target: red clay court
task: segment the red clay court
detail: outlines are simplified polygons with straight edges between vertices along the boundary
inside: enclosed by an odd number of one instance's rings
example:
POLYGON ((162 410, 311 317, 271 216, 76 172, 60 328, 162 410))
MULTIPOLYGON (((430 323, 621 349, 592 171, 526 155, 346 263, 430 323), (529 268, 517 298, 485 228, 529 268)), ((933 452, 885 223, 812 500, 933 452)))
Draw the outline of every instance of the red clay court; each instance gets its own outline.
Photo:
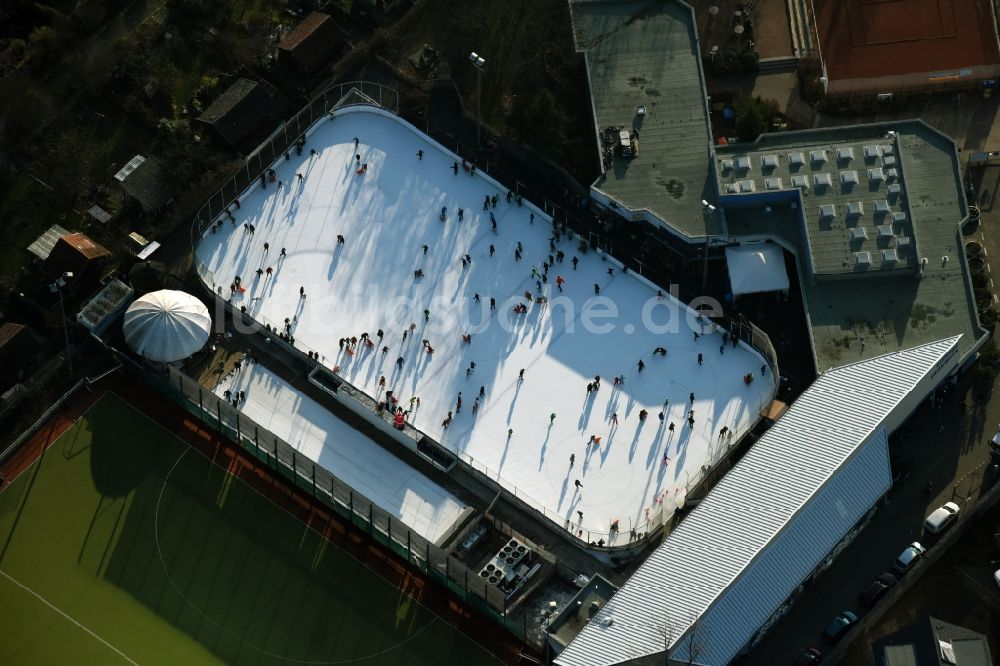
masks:
POLYGON ((822 57, 826 65, 830 93, 875 89, 886 91, 903 88, 918 88, 967 79, 971 82, 996 75, 1000 54, 991 3, 972 0, 815 0, 816 19, 822 57))

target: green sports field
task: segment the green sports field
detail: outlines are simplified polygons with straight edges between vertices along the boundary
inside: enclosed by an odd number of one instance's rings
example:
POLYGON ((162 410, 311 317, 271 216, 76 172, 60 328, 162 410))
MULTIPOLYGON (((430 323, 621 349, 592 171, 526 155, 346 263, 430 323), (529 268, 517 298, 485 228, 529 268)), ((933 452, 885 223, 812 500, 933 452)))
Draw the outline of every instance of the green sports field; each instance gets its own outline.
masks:
POLYGON ((360 563, 113 395, 105 395, 31 467, 0 495, 0 664, 256 664, 313 664, 430 665, 499 663, 492 655, 360 563))

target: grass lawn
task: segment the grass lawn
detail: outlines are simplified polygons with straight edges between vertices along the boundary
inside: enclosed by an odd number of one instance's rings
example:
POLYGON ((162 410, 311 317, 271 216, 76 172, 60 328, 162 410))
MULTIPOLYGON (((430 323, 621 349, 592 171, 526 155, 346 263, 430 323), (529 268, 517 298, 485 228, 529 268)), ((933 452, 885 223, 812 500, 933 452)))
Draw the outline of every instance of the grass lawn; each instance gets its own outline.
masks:
POLYGON ((0 663, 7 665, 72 663, 209 664, 345 663, 358 661, 365 664, 499 664, 489 653, 298 520, 164 430, 116 396, 105 395, 31 467, 0 494, 0 663))

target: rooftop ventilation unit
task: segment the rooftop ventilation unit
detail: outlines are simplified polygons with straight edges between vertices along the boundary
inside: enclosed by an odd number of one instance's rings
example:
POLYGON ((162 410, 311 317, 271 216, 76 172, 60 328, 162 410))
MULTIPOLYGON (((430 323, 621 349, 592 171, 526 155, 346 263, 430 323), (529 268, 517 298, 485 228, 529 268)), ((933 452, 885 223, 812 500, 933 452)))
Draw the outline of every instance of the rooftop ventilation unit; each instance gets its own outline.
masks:
POLYGON ((881 258, 883 263, 891 264, 898 262, 898 256, 896 250, 892 248, 881 250, 881 258))
POLYGON ((881 150, 883 155, 894 155, 894 146, 890 144, 886 144, 881 146, 881 150))
POLYGON ((777 167, 779 163, 778 157, 775 155, 766 155, 761 158, 762 167, 768 169, 772 169, 777 167))
POLYGON ((733 159, 721 159, 721 167, 723 171, 728 171, 733 169, 734 163, 733 159))
POLYGON ((764 182, 766 190, 780 190, 782 187, 782 179, 777 177, 771 178, 766 178, 764 182))
POLYGON ((736 169, 741 170, 750 170, 750 161, 749 157, 745 156, 740 156, 735 159, 735 165, 736 169))
POLYGON ((887 190, 890 195, 899 196, 901 193, 901 186, 897 183, 893 183, 888 186, 887 190))
POLYGON ((849 146, 837 148, 837 157, 838 161, 848 161, 854 158, 853 148, 849 146))
POLYGON ((887 224, 877 225, 877 230, 879 239, 892 238, 894 235, 893 230, 891 225, 887 224))
POLYGON ((726 186, 726 192, 729 194, 734 194, 739 193, 739 185, 736 183, 727 183, 726 186))
POLYGON ((868 145, 864 147, 864 153, 865 159, 874 159, 880 156, 880 149, 878 145, 868 145))
POLYGON ((820 214, 821 218, 833 218, 836 213, 836 208, 834 204, 824 204, 820 206, 820 214))
POLYGON ((842 184, 847 185, 854 185, 858 183, 858 173, 854 170, 847 171, 840 171, 840 177, 842 184))
POLYGON ((898 178, 898 170, 895 168, 890 168, 885 170, 885 176, 887 180, 890 180, 898 178))
POLYGON ((896 238, 896 245, 897 249, 903 249, 908 247, 912 245, 912 238, 909 236, 900 236, 896 238))
POLYGON ((901 211, 892 213, 892 218, 893 222, 905 222, 907 218, 906 213, 901 211))
POLYGON ((853 252, 854 258, 854 262, 856 266, 865 267, 871 265, 871 253, 868 251, 853 252))
POLYGON ((791 183, 793 187, 808 189, 809 185, 809 180, 808 176, 802 175, 791 176, 791 183))
POLYGON ((889 166, 894 166, 896 163, 896 159, 893 155, 888 155, 883 157, 883 165, 888 167, 889 166))
POLYGON ((832 186, 832 176, 828 173, 814 174, 814 185, 817 187, 828 187, 832 186))
POLYGON ((814 150, 809 152, 810 158, 811 163, 825 163, 827 159, 826 155, 826 151, 822 150, 814 150))
POLYGON ((868 236, 866 227, 855 227, 850 230, 851 241, 867 240, 868 236))
POLYGON ((849 202, 847 205, 847 212, 849 216, 853 217, 857 217, 863 215, 864 211, 864 207, 862 202, 849 202))
POLYGON ((742 180, 738 182, 740 192, 744 193, 755 192, 755 187, 753 180, 742 180))
POLYGON ((880 200, 874 200, 874 210, 876 215, 881 215, 888 214, 890 210, 887 200, 882 199, 880 200))
POLYGON ((801 152, 794 152, 788 154, 788 159, 789 165, 795 167, 803 165, 805 162, 804 154, 801 152))
POLYGON ((882 168, 868 168, 868 178, 870 182, 878 182, 883 181, 885 177, 882 168))

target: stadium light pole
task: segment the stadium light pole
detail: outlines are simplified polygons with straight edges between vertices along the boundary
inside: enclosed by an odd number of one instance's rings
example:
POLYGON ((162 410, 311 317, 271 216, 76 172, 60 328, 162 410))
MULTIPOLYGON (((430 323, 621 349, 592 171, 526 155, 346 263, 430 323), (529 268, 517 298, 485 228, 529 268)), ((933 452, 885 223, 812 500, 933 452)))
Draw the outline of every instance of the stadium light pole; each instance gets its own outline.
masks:
POLYGON ((477 143, 476 152, 477 156, 481 146, 481 77, 484 71, 485 60, 475 52, 470 52, 469 59, 476 71, 476 102, 477 138, 477 143))
MULTIPOLYGON (((708 258, 709 248, 714 238, 708 234, 708 230, 706 227, 706 235, 703 262, 703 270, 701 291, 703 296, 707 288, 708 258)), ((709 218, 716 212, 716 207, 703 199, 701 203, 704 215, 709 218)))
POLYGON ((74 274, 71 272, 65 272, 49 285, 50 291, 58 294, 59 298, 60 309, 64 332, 67 360, 71 376, 74 375, 68 333, 68 325, 65 314, 63 296, 63 289, 66 285, 66 280, 72 278, 74 274))

